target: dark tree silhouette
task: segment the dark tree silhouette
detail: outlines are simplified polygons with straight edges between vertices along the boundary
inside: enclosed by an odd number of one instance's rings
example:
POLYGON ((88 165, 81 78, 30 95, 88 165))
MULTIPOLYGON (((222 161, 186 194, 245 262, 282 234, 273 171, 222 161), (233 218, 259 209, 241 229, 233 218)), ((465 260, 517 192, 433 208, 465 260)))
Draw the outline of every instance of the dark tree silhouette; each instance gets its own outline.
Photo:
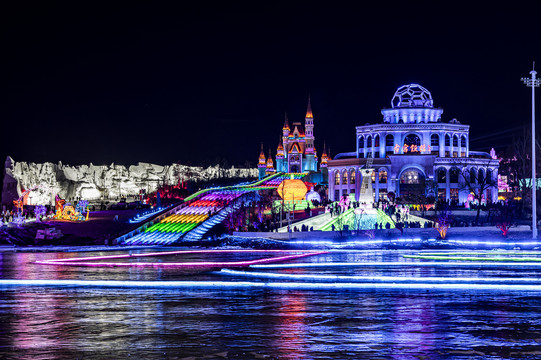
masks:
POLYGON ((466 191, 472 194, 474 199, 478 201, 477 213, 475 222, 478 224, 480 215, 481 206, 481 202, 488 189, 497 188, 497 181, 493 173, 486 168, 481 168, 471 172, 468 168, 464 167, 460 173, 463 180, 463 182, 459 182, 461 189, 466 191))

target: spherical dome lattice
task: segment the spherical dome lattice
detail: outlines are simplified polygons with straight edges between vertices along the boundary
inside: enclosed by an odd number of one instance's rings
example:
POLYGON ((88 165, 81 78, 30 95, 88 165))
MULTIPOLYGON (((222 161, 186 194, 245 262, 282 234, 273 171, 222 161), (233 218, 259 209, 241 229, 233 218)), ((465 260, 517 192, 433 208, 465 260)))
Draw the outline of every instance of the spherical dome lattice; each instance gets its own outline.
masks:
POLYGON ((428 90, 420 85, 416 84, 407 84, 409 85, 404 85, 398 88, 393 97, 391 102, 393 108, 416 107, 433 107, 433 102, 431 94, 428 90))

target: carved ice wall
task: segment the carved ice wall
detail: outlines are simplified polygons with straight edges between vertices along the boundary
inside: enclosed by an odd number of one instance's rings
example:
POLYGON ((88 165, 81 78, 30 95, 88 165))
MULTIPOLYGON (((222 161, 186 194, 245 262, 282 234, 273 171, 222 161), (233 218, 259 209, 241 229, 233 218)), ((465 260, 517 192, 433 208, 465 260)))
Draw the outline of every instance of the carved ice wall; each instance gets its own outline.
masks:
POLYGON ((258 174, 257 169, 230 168, 225 170, 217 165, 206 168, 174 164, 164 166, 146 163, 140 163, 128 167, 114 164, 100 166, 92 164, 88 165, 72 166, 62 164, 44 163, 40 164, 21 162, 15 162, 8 156, 5 165, 5 173, 2 199, 2 203, 10 203, 5 199, 10 196, 7 187, 11 186, 16 187, 19 197, 22 190, 40 186, 29 194, 28 204, 54 204, 54 194, 58 193, 62 198, 69 199, 79 198, 89 200, 108 198, 114 199, 126 195, 137 195, 140 189, 144 189, 148 192, 155 191, 159 185, 166 184, 170 185, 175 184, 180 180, 191 180, 202 181, 220 178, 230 178, 234 177, 247 178, 257 178, 258 174))

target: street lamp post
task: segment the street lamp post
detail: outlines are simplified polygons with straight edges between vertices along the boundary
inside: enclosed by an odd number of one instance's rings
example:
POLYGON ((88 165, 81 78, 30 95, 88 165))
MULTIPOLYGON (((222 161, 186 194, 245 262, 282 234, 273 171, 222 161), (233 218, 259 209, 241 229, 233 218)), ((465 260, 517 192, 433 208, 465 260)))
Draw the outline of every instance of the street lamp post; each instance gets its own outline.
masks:
POLYGON ((537 185, 536 176, 536 165, 535 154, 536 150, 535 141, 535 87, 539 87, 541 80, 536 78, 535 63, 534 61, 532 71, 530 71, 531 78, 523 78, 521 79, 527 87, 532 87, 532 239, 537 239, 537 231, 536 198, 536 189, 537 185))

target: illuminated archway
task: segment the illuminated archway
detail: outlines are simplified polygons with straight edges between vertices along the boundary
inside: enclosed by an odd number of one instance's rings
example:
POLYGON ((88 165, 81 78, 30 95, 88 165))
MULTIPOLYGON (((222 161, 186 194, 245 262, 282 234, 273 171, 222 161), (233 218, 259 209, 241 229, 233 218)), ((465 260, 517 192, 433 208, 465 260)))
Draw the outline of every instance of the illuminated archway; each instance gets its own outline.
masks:
POLYGON ((411 201, 415 201, 418 197, 425 194, 426 187, 425 182, 425 175, 422 170, 413 167, 409 167, 402 172, 399 178, 400 180, 400 196, 411 201))

